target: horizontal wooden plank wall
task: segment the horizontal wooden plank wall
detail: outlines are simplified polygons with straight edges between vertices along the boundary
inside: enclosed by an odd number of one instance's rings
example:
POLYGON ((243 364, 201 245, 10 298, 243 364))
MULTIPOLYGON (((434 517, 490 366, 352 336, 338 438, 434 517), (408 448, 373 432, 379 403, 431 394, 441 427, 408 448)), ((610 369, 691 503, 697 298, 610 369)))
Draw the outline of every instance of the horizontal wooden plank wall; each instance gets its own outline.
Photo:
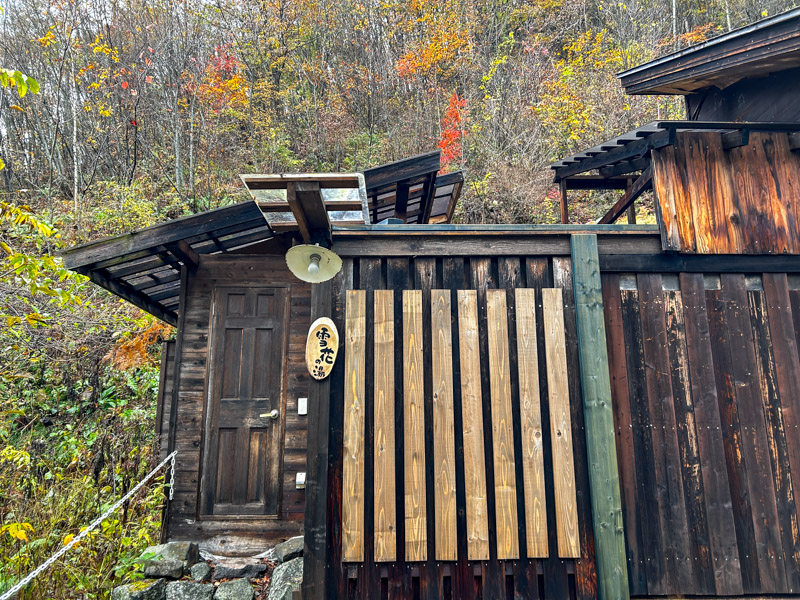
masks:
POLYGON ((345 360, 338 361, 331 376, 328 511, 330 539, 326 598, 596 598, 596 587, 580 392, 575 337, 569 258, 391 258, 344 258, 343 272, 335 279, 334 322, 346 324, 347 331, 360 329, 350 319, 357 318, 364 323, 363 426, 350 427, 353 392, 353 350, 345 347, 345 360), (563 317, 562 342, 555 352, 567 386, 559 389, 559 416, 552 428, 542 290, 555 286, 567 288, 553 297, 563 317), (393 315, 394 463, 383 442, 388 418, 379 412, 380 395, 386 388, 387 335, 379 330, 391 304, 393 315), (573 440, 571 494, 555 495, 555 476, 564 476, 564 465, 554 477, 552 431, 562 434, 573 440), (386 507, 378 495, 394 476, 396 527, 395 547, 388 549, 377 506, 386 507), (351 464, 354 444, 364 443, 363 472, 354 478, 351 464), (358 296, 363 298, 365 312, 346 311, 358 296), (353 524, 353 506, 363 503, 361 523, 353 524), (353 529, 365 532, 359 549, 354 547, 353 529), (558 514, 571 515, 565 527, 556 527, 558 514), (519 355, 527 362, 519 368, 519 355))
POLYGON ((306 471, 306 417, 298 415, 298 398, 308 396, 309 377, 305 364, 305 345, 310 319, 311 285, 300 282, 287 270, 283 256, 225 256, 202 256, 197 270, 189 273, 182 337, 177 346, 176 360, 179 368, 174 447, 179 452, 176 462, 174 499, 169 503, 168 539, 202 541, 212 552, 223 553, 233 546, 240 552, 261 551, 270 544, 302 533, 306 491, 296 489, 295 481, 296 473, 306 471), (214 286, 230 286, 232 281, 237 285, 290 285, 290 301, 288 368, 284 381, 286 404, 281 411, 285 418, 281 512, 280 519, 250 519, 198 518, 198 499, 203 438, 202 424, 205 407, 211 302, 214 286))
POLYGON ((800 436, 797 432, 800 397, 800 292, 785 274, 773 273, 761 275, 684 273, 677 275, 643 273, 603 275, 603 296, 615 416, 630 587, 633 596, 689 595, 723 596, 800 594, 800 539, 796 482, 800 479, 800 436))
POLYGON ((788 134, 779 132, 751 132, 748 144, 727 150, 723 148, 722 134, 717 132, 678 132, 675 144, 653 151, 654 191, 660 208, 657 212, 661 229, 664 249, 701 254, 800 254, 800 155, 791 150, 788 134))

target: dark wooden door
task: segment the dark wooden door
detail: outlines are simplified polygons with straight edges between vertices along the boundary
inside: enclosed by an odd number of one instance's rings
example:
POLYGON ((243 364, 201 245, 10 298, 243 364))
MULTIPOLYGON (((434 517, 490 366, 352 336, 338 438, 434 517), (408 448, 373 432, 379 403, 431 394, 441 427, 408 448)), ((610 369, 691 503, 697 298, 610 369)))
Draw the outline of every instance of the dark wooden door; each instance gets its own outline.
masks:
POLYGON ((280 496, 282 473, 282 443, 284 424, 284 380, 286 348, 286 323, 288 319, 288 288, 232 287, 216 289, 213 303, 208 408, 207 415, 201 505, 203 514, 278 517, 280 513, 280 496))

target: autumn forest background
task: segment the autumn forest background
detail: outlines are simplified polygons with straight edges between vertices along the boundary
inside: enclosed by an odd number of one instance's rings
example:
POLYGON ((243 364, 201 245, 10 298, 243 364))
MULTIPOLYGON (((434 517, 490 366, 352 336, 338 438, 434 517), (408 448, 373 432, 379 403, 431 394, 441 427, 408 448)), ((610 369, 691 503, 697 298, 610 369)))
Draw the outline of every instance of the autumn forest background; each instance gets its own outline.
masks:
MULTIPOLYGON (((153 429, 160 343, 173 330, 62 268, 57 252, 61 248, 244 199, 238 173, 355 171, 440 147, 444 170, 464 169, 466 181, 455 221, 545 223, 558 221, 557 192, 551 185, 550 162, 657 118, 682 118, 680 98, 624 96, 614 74, 648 60, 792 7, 793 0, 72 0, 7 0, 0 15, 0 302, 0 591, 9 587, 127 491, 157 462, 153 429)), ((114 585, 134 571, 137 554, 158 536, 163 489, 152 485, 28 589, 27 598, 105 598, 114 585)), ((607 209, 607 196, 574 193, 573 220, 590 223, 607 209)))

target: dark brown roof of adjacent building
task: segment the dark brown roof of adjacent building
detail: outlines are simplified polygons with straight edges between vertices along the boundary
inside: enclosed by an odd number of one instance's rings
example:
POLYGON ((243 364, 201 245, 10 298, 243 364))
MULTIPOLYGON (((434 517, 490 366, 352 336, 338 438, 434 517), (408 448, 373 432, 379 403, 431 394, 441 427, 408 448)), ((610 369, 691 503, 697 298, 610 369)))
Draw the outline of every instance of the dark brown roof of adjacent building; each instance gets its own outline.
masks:
POLYGON ((662 94, 685 95, 701 89, 715 87, 721 89, 748 77, 763 76, 788 69, 800 67, 800 9, 795 9, 730 32, 623 72, 618 75, 627 94, 662 94))

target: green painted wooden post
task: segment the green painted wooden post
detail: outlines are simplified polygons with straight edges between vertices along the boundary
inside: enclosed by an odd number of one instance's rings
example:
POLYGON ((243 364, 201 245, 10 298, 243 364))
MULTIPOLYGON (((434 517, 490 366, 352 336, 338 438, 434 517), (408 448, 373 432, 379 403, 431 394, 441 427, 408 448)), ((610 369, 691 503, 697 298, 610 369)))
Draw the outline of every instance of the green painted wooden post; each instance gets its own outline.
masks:
POLYGON ((597 236, 593 234, 571 235, 571 250, 582 390, 589 469, 590 492, 597 564, 598 592, 600 600, 628 600, 629 593, 624 533, 617 462, 611 392, 598 255, 597 236))

